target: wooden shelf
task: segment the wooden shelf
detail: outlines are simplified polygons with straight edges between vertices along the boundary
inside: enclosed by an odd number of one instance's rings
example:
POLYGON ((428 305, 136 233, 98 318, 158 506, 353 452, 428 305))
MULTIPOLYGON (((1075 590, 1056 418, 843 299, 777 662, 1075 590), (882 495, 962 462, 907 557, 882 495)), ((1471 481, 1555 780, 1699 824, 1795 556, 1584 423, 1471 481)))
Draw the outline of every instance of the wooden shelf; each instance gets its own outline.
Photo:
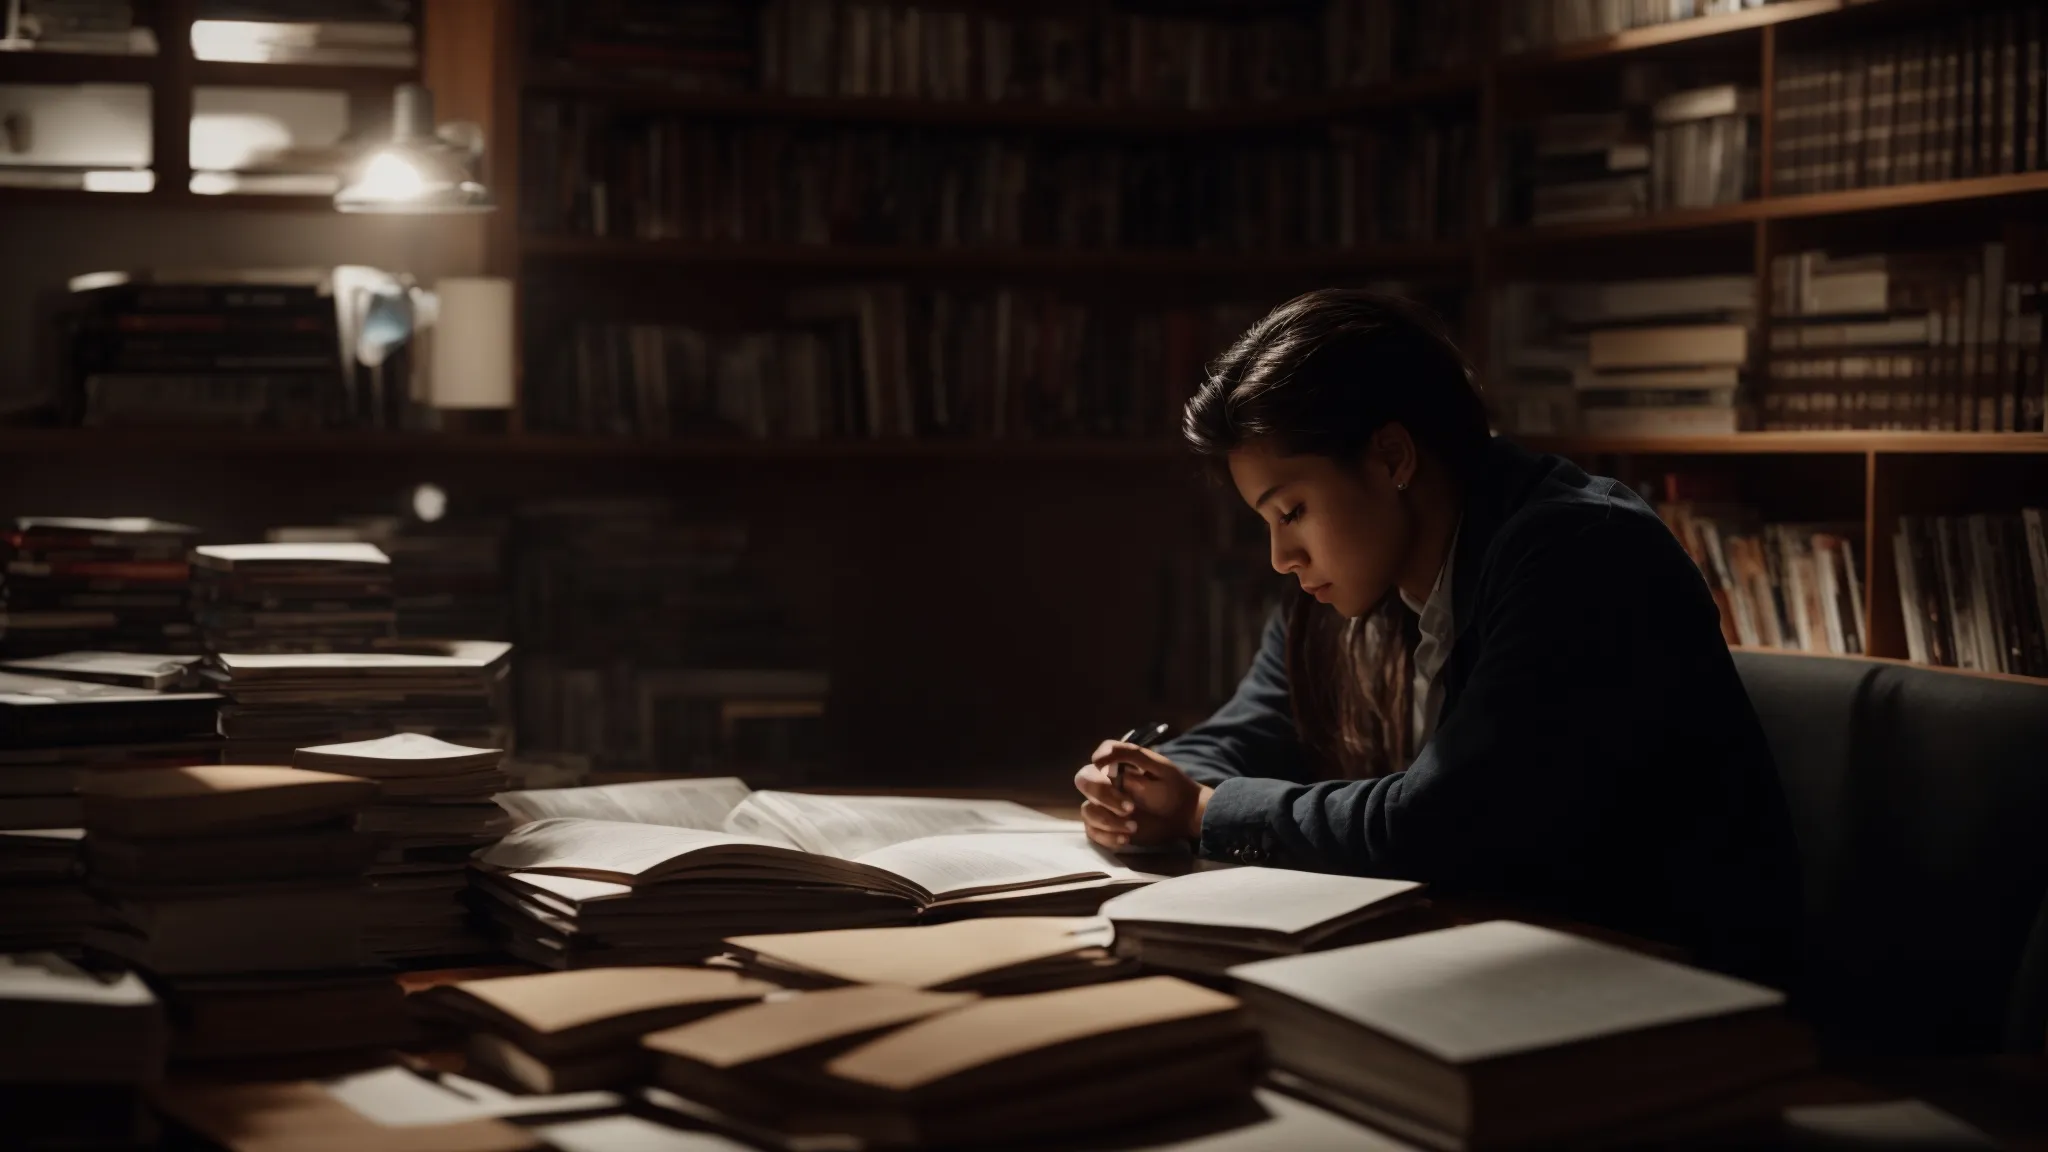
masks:
POLYGON ((29 188, 0 186, 0 205, 24 207, 31 206, 133 209, 138 207, 180 209, 333 212, 332 199, 324 196, 251 194, 199 195, 186 189, 159 187, 146 193, 92 192, 74 188, 29 188))
POLYGON ((2048 433, 2009 433, 1816 431, 1812 432, 1756 432, 1725 435, 1654 437, 1519 437, 1531 449, 1571 456, 1600 455, 1743 455, 1752 454, 1861 455, 1869 453, 1890 454, 2048 454, 2048 433))
POLYGON ((528 434, 431 433, 270 430, 227 428, 0 428, 0 454, 227 455, 317 455, 340 456, 416 455, 705 460, 901 460, 906 459, 1013 460, 1167 460, 1188 458, 1188 449, 1177 440, 1058 439, 685 440, 528 434))
POLYGON ((1836 12, 1848 6, 1841 0, 1791 0, 1758 8, 1631 29, 1610 35, 1570 42, 1503 56, 1496 64, 1503 73, 1532 71, 1553 65, 1600 58, 1715 37, 1836 12))
POLYGON ((886 97, 809 96, 774 93, 703 93, 664 89, 647 83, 603 77, 559 68, 544 72, 527 83, 529 93, 587 98, 627 109, 669 112, 703 118, 796 120, 1035 129, 1103 133, 1162 134, 1237 130, 1335 118, 1364 111, 1473 94, 1478 88, 1478 72, 1472 69, 1404 80, 1371 88, 1234 107, 1197 109, 1161 107, 939 100, 886 97))
POLYGON ((1434 270, 1466 267, 1468 248, 1454 243, 1373 246, 1365 248, 1238 252, 1189 250, 1114 250, 766 243, 760 244, 701 243, 685 241, 613 239, 576 236, 528 235, 521 240, 522 256, 529 260, 784 268, 799 271, 822 270, 988 272, 1053 272, 1094 275, 1217 275, 1300 272, 1356 273, 1388 269, 1434 270))
POLYGON ((271 87, 365 91, 387 90, 418 77, 418 68, 196 61, 191 66, 194 86, 271 87))
POLYGON ((151 55, 0 51, 0 83, 15 84, 146 84, 155 82, 163 73, 162 57, 151 55))

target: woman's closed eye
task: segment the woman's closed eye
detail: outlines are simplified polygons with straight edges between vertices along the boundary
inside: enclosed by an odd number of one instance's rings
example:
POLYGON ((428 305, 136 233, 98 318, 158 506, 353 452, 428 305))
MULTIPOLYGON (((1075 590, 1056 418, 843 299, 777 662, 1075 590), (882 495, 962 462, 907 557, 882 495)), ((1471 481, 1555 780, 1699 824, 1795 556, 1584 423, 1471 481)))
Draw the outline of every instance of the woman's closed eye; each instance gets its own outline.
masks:
POLYGON ((1289 525, 1298 521, 1305 509, 1305 505, 1297 505, 1281 514, 1278 519, 1281 525, 1289 525))

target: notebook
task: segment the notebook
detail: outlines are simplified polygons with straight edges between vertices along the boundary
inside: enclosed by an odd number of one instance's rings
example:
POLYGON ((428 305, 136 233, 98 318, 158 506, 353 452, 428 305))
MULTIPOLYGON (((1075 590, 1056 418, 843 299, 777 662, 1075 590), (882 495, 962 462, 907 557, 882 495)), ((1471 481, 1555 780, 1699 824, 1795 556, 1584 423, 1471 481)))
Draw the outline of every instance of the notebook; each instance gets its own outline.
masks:
POLYGON ((1121 895, 1103 905, 1102 914, 1114 926, 1116 952, 1162 970, 1219 974, 1235 964, 1354 943, 1388 931, 1392 916, 1419 904, 1423 887, 1415 882, 1324 874, 1277 868, 1239 867, 1198 871, 1121 895))
POLYGON ((1554 930, 1510 921, 1492 921, 1372 943, 1256 962, 1230 970, 1232 981, 1264 1032, 1276 1067, 1329 1091, 1326 1098, 1398 1135, 1439 1148, 1509 1147, 1569 1141, 1807 1069, 1814 1059, 1810 1038, 1785 1015, 1782 993, 1554 930))

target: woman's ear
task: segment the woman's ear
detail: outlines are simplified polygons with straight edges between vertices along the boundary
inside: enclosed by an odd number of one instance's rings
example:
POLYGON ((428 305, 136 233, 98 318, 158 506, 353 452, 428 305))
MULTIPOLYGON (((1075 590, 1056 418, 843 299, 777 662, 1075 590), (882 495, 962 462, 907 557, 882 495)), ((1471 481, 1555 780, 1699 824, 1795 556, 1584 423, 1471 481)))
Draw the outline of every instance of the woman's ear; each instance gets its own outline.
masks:
POLYGON ((1379 476, 1384 476, 1398 491, 1405 491, 1413 481, 1418 463, 1417 447, 1411 434, 1402 424, 1395 422, 1381 426, 1372 436, 1365 457, 1365 465, 1379 476))

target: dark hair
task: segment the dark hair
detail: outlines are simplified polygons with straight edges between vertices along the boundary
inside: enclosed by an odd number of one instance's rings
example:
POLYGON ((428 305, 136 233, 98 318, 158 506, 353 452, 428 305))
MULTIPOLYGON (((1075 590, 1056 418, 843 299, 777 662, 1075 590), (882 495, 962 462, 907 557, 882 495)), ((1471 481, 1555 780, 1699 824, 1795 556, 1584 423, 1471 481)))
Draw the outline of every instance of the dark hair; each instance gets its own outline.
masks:
POLYGON ((1489 435, 1486 414, 1463 357, 1434 314, 1408 300, 1363 290, 1325 288, 1290 299, 1252 326, 1210 365, 1207 377, 1184 408, 1183 435, 1199 454, 1221 455, 1257 438, 1275 437, 1284 452, 1354 459, 1380 427, 1398 421, 1419 445, 1462 477, 1484 449, 1489 435))
MULTIPOLYGON (((1184 408, 1183 435, 1197 452, 1217 457, 1258 438, 1273 437, 1285 454, 1355 459, 1379 428, 1398 421, 1422 448, 1461 479, 1472 474, 1489 441, 1488 421, 1464 358, 1433 313, 1404 299, 1361 290, 1323 289, 1297 297, 1266 314, 1210 365, 1208 376, 1184 408)), ((1414 616, 1393 596, 1362 620, 1343 620, 1304 595, 1287 606, 1287 663, 1291 702, 1298 734, 1324 777, 1353 778, 1376 776, 1403 769, 1415 753, 1410 679, 1417 632, 1414 616)))

